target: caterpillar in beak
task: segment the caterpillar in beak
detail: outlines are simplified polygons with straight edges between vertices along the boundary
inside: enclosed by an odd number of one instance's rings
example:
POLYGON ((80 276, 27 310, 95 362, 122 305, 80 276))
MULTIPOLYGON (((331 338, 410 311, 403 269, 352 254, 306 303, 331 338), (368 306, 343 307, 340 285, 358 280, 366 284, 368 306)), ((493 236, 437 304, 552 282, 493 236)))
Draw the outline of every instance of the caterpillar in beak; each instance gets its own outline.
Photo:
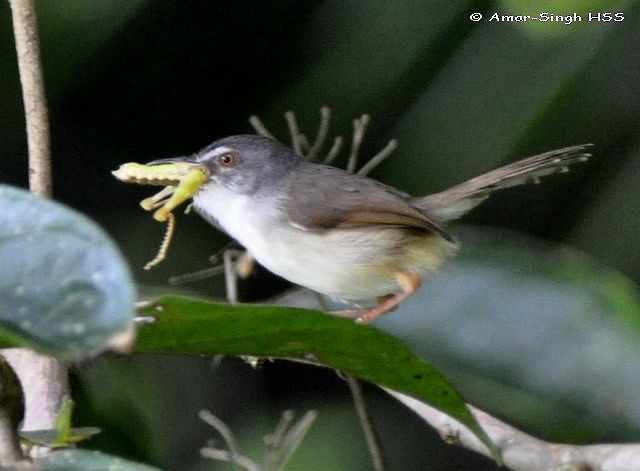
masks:
POLYGON ((177 207, 192 197, 209 178, 209 173, 206 167, 188 162, 174 162, 158 164, 142 164, 131 162, 123 164, 112 173, 116 178, 124 182, 144 185, 165 186, 160 192, 140 202, 141 207, 147 211, 154 211, 153 218, 160 222, 167 222, 167 228, 164 239, 156 256, 143 267, 146 271, 157 265, 165 259, 175 227, 175 217, 172 212, 177 207))

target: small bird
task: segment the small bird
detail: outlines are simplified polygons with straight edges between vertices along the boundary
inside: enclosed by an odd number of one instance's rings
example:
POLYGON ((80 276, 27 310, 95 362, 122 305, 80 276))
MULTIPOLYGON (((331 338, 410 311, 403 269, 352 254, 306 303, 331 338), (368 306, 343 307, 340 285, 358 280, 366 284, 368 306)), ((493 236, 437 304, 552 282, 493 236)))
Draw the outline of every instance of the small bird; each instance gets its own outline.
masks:
POLYGON ((442 228, 443 224, 459 218, 484 200, 495 190, 537 181, 542 176, 566 171, 568 165, 586 160, 592 155, 585 151, 591 144, 577 145, 540 154, 509 164, 438 193, 420 197, 414 197, 367 177, 351 174, 339 168, 308 162, 284 144, 260 135, 237 135, 218 140, 191 156, 157 160, 149 165, 177 163, 205 168, 208 179, 193 196, 193 208, 205 219, 241 243, 259 263, 274 273, 294 283, 339 300, 354 301, 377 298, 378 304, 373 308, 348 311, 364 324, 391 310, 417 290, 425 277, 439 268, 445 260, 456 253, 459 244, 442 228))

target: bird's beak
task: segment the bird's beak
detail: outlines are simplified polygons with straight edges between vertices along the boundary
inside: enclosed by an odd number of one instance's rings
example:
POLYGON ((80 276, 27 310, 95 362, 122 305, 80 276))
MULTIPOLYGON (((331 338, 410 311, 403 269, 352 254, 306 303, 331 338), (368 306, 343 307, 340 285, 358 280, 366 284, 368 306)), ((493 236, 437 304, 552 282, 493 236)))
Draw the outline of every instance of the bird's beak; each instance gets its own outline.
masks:
POLYGON ((146 165, 149 166, 166 164, 177 163, 183 163, 198 164, 195 155, 191 155, 189 156, 181 156, 155 160, 147 163, 146 165))
POLYGON ((206 166, 198 162, 195 156, 187 156, 183 157, 177 157, 155 160, 146 164, 142 164, 131 162, 123 164, 116 170, 111 173, 119 180, 130 183, 175 187, 176 193, 190 193, 186 198, 194 194, 201 185, 208 180, 210 173, 206 166))

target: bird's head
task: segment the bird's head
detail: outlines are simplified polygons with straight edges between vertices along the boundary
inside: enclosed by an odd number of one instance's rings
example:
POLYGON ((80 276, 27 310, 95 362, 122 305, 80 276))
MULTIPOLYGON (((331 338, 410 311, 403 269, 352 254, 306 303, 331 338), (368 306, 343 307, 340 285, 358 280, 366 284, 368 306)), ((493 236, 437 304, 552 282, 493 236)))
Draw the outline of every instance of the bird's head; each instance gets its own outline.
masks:
POLYGON ((288 147, 274 140, 258 135, 238 135, 224 138, 214 142, 192 155, 158 160, 149 163, 146 165, 165 165, 175 163, 182 167, 187 164, 206 169, 208 180, 200 187, 199 192, 206 192, 211 185, 220 186, 239 194, 254 194, 272 188, 292 169, 298 165, 304 160, 288 147))

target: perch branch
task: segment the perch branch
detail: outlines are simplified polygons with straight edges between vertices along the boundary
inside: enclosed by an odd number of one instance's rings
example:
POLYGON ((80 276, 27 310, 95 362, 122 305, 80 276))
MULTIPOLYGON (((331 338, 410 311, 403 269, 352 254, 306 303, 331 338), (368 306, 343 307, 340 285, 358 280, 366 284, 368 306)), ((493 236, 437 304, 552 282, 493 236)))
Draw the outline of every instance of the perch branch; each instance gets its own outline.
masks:
MULTIPOLYGON (((610 444, 576 445, 545 442, 521 431, 472 406, 468 406, 475 418, 498 449, 506 466, 517 471, 570 470, 595 469, 601 471, 618 471, 634 469, 640 469, 640 444, 610 444)), ((430 425, 436 429, 447 443, 456 444, 489 457, 490 452, 467 427, 444 413, 413 398, 398 392, 384 389, 390 394, 411 409, 430 425)))
MULTIPOLYGON (((11 10, 20 79, 24 105, 29 157, 29 182, 31 191, 47 199, 52 196, 52 188, 49 127, 37 32, 36 15, 33 0, 8 0, 11 10)), ((65 366, 56 360, 25 349, 9 349, 2 352, 5 357, 19 377, 25 393, 26 413, 22 428, 26 430, 45 429, 53 429, 64 396, 68 394, 68 380, 65 366)))

